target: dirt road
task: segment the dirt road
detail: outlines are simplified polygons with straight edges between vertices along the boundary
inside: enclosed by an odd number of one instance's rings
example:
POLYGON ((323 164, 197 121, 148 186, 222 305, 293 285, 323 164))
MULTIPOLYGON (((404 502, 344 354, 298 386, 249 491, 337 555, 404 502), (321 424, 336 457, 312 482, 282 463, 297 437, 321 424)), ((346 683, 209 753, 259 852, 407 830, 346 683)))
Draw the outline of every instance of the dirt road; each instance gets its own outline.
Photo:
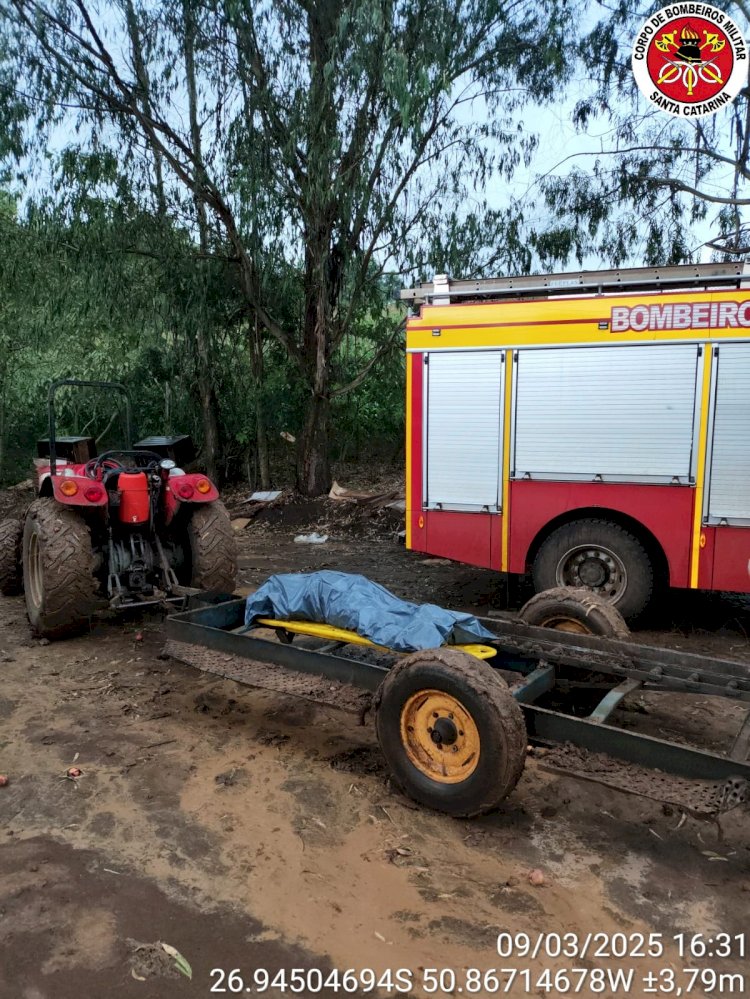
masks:
MULTIPOLYGON (((499 813, 481 820, 457 821, 416 809, 389 786, 371 728, 331 709, 210 679, 187 666, 158 657, 164 641, 158 617, 96 622, 90 635, 50 646, 30 639, 20 599, 0 599, 0 770, 11 779, 0 795, 0 996, 27 999, 206 996, 222 979, 210 970, 240 968, 248 985, 255 969, 409 969, 418 996, 424 968, 472 968, 593 968, 597 958, 499 958, 495 946, 498 932, 664 934, 664 955, 608 961, 637 975, 629 991, 598 993, 644 996, 641 975, 664 968, 705 967, 726 973, 746 970, 738 958, 683 958, 671 936, 677 933, 745 933, 750 915, 750 834, 745 810, 725 817, 723 843, 713 827, 650 801, 545 772, 531 758, 520 784, 499 813), (158 942, 175 946, 192 966, 192 981, 182 975, 158 942), (538 867, 545 883, 532 886, 527 874, 538 867), (77 781, 64 778, 72 763, 84 772, 77 781)), ((323 507, 254 522, 241 534, 243 582, 253 585, 275 571, 329 567, 364 573, 412 598, 481 610, 509 605, 502 583, 490 573, 431 561, 403 550, 388 524, 340 526, 323 507), (306 526, 331 529, 332 541, 318 547, 293 544, 293 535, 306 526)), ((663 608, 662 630, 645 637, 743 657, 747 650, 748 611, 737 601, 706 598, 663 608)), ((665 699, 641 701, 631 724, 689 730, 691 739, 716 745, 736 719, 720 705, 665 699)), ((545 994, 533 981, 528 993, 519 980, 506 995, 545 994)))

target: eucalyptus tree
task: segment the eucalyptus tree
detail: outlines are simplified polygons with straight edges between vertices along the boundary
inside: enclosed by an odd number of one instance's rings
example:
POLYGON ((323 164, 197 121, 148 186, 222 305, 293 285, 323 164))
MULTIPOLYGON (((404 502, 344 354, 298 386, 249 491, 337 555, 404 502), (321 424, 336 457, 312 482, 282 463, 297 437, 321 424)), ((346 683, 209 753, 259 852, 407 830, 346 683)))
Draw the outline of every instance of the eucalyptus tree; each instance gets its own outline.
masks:
MULTIPOLYGON (((270 337, 283 348, 307 401, 298 439, 297 481, 302 492, 317 495, 330 485, 328 454, 331 402, 360 385, 401 339, 396 310, 378 307, 384 272, 408 273, 443 262, 433 257, 437 249, 468 272, 488 259, 510 267, 528 252, 517 224, 502 209, 489 212, 484 191, 489 178, 508 178, 533 152, 536 138, 520 125, 521 109, 557 99, 567 72, 574 11, 566 0, 168 0, 164 3, 124 0, 96 5, 92 0, 0 0, 5 36, 5 71, 11 65, 32 129, 24 154, 67 131, 67 144, 116 150, 132 189, 155 200, 173 219, 192 219, 199 256, 220 258, 236 269, 259 366, 262 362, 262 340, 270 337), (368 328, 370 350, 357 371, 340 363, 342 345, 356 330, 368 328)), ((203 364, 210 369, 210 344, 203 343, 203 364)))

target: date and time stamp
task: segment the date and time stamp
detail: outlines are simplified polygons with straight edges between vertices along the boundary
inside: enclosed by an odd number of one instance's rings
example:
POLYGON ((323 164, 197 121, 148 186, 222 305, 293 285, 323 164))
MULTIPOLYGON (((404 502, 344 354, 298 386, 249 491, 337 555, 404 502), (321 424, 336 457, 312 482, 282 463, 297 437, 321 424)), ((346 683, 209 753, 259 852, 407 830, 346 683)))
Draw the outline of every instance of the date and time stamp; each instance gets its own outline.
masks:
POLYGON ((498 934, 491 966, 375 969, 321 969, 312 967, 270 970, 265 968, 212 968, 209 993, 224 995, 256 994, 274 997, 287 995, 464 996, 596 996, 607 997, 694 996, 750 996, 750 977, 742 968, 750 948, 747 933, 579 933, 503 933, 498 934))

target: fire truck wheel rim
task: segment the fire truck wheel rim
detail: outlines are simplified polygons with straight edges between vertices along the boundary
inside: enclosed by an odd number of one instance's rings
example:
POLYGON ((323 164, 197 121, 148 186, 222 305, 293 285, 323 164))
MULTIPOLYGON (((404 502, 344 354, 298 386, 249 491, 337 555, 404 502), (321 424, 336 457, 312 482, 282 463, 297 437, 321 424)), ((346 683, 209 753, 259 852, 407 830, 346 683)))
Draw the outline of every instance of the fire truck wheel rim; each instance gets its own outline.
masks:
POLYGON ((416 692, 410 696, 404 705, 401 714, 401 739, 408 758, 419 771, 436 782, 451 784, 467 780, 474 772, 479 762, 480 752, 480 737, 478 728, 472 716, 459 700, 446 692, 435 689, 424 689, 416 692))
POLYGON ((618 555, 613 551, 602 546, 579 545, 566 552, 559 560, 556 573, 556 582, 558 586, 581 587, 594 591, 614 603, 621 599, 627 588, 628 580, 626 567, 618 555))
POLYGON ((43 598, 41 552, 39 541, 37 533, 32 533, 29 540, 28 577, 28 585, 32 601, 36 607, 41 607, 43 598))

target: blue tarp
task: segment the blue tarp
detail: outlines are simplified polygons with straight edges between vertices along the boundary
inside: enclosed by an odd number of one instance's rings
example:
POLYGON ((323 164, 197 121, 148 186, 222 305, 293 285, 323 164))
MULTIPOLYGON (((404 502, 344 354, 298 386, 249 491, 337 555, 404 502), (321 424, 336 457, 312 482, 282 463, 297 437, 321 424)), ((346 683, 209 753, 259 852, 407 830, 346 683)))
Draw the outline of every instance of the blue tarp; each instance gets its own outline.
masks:
POLYGON ((401 652, 417 651, 449 644, 463 644, 496 637, 482 626, 473 615, 449 611, 432 604, 415 604, 401 600, 382 586, 360 575, 325 570, 307 574, 281 574, 272 576, 253 594, 247 598, 244 623, 248 626, 258 617, 317 622, 353 631, 379 645, 401 652))

